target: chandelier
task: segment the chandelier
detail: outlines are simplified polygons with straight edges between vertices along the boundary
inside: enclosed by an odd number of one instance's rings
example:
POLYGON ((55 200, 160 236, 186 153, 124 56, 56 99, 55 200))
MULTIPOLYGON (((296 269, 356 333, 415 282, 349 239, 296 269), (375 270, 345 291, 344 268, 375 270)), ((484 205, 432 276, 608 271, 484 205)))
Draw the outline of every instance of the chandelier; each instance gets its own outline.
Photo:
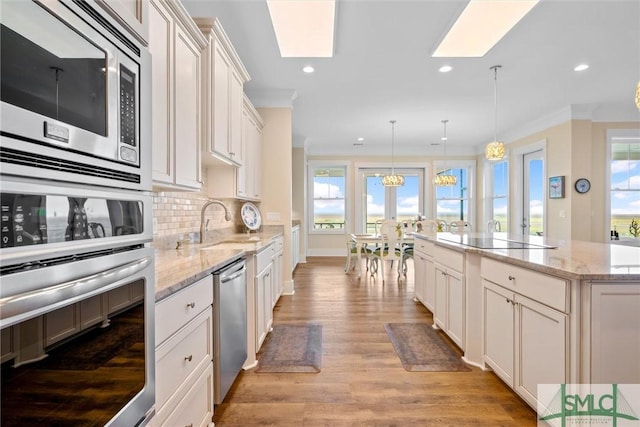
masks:
POLYGON ((488 160, 493 161, 500 160, 504 158, 505 154, 505 146, 503 142, 499 141, 497 137, 498 119, 497 92, 497 70, 502 67, 500 65, 496 65, 489 68, 494 71, 494 101, 495 111, 494 120, 495 118, 494 129, 495 132, 494 137, 494 141, 486 145, 485 150, 485 155, 488 160))
POLYGON ((436 186, 451 186, 456 185, 457 181, 456 176, 446 172, 450 171, 446 167, 446 143, 447 139, 446 132, 446 125, 449 120, 442 120, 444 130, 442 139, 444 148, 444 164, 445 168, 434 177, 433 181, 436 186))
POLYGON ((640 81, 639 81, 636 88, 635 101, 637 108, 640 109, 640 81))
POLYGON ((391 174, 384 175, 382 178, 382 185, 386 187, 396 187, 404 185, 404 176, 395 174, 394 167, 394 126, 396 122, 395 120, 390 120, 392 127, 392 136, 391 140, 392 144, 391 159, 391 174))

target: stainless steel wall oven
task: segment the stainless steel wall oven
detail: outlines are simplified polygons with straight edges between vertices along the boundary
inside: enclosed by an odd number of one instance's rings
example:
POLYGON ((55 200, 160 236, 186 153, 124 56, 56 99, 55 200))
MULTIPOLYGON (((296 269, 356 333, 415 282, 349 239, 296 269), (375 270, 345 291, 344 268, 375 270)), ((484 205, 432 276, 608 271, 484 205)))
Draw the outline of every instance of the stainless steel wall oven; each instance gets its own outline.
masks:
POLYGON ((93 0, 22 0, 2 3, 1 25, 0 188, 0 364, 0 426, 36 425, 129 426, 145 425, 153 414, 155 401, 154 318, 154 275, 151 179, 150 100, 150 58, 148 52, 93 0))

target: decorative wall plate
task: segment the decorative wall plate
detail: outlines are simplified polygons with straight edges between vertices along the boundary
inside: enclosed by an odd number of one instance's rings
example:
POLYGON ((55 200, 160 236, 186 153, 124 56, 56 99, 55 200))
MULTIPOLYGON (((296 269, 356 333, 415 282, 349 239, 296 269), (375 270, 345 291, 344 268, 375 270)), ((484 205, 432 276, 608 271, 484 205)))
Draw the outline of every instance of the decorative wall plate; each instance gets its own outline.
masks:
POLYGON ((253 203, 247 202, 241 206, 241 215, 243 222, 248 229, 252 230, 256 230, 260 227, 261 223, 261 215, 259 210, 253 203))

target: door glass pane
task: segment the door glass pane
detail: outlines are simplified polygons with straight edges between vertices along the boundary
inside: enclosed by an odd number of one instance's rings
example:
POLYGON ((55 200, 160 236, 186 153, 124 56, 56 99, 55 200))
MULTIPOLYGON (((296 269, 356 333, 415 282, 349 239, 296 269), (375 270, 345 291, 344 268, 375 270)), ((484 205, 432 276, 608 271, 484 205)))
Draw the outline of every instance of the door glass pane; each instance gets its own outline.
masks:
POLYGON ((543 235, 544 231, 543 217, 544 207, 544 169, 543 160, 539 158, 531 158, 528 162, 528 184, 525 188, 527 192, 528 200, 528 205, 525 206, 527 218, 526 224, 528 224, 528 234, 533 235, 543 235))
POLYGON ((381 182, 381 177, 374 175, 365 175, 364 184, 365 185, 364 192, 366 199, 364 204, 365 232, 373 234, 376 230, 376 221, 380 221, 384 219, 385 211, 385 189, 381 182))

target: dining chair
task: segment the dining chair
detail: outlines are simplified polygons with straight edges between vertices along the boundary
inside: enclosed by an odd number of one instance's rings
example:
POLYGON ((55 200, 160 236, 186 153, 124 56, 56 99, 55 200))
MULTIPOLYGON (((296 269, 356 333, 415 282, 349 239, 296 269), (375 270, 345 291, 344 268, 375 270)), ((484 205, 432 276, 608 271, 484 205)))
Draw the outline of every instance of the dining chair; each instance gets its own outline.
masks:
POLYGON ((449 231, 453 233, 462 233, 471 232, 472 230, 472 224, 467 221, 460 220, 456 221, 451 221, 449 224, 449 231))
POLYGON ((393 269, 393 262, 397 260, 398 270, 398 277, 400 277, 402 266, 402 249, 401 245, 403 231, 402 224, 392 220, 386 220, 381 223, 380 230, 379 243, 373 251, 373 259, 376 264, 371 266, 371 276, 377 273, 379 267, 382 277, 383 284, 384 283, 385 271, 385 261, 390 261, 393 269), (400 225, 400 233, 398 233, 398 225, 400 225))
POLYGON ((438 232, 438 229, 439 225, 437 220, 424 220, 419 222, 423 223, 422 224, 422 231, 426 233, 433 233, 438 232))
POLYGON ((447 222, 447 221, 440 219, 436 219, 437 227, 437 231, 440 232, 444 232, 449 231, 449 225, 447 222))
POLYGON ((494 220, 496 219, 492 220, 489 220, 487 223, 487 232, 500 232, 501 230, 501 224, 499 220, 494 220))
MULTIPOLYGON (((346 259, 344 271, 347 273, 352 269, 356 268, 356 263, 358 260, 357 247, 355 242, 351 238, 350 231, 349 233, 348 228, 347 221, 345 221, 344 228, 345 232, 346 248, 346 259)), ((365 258, 366 262, 366 269, 369 270, 369 262, 372 255, 372 251, 365 243, 361 249, 361 256, 365 258)))

